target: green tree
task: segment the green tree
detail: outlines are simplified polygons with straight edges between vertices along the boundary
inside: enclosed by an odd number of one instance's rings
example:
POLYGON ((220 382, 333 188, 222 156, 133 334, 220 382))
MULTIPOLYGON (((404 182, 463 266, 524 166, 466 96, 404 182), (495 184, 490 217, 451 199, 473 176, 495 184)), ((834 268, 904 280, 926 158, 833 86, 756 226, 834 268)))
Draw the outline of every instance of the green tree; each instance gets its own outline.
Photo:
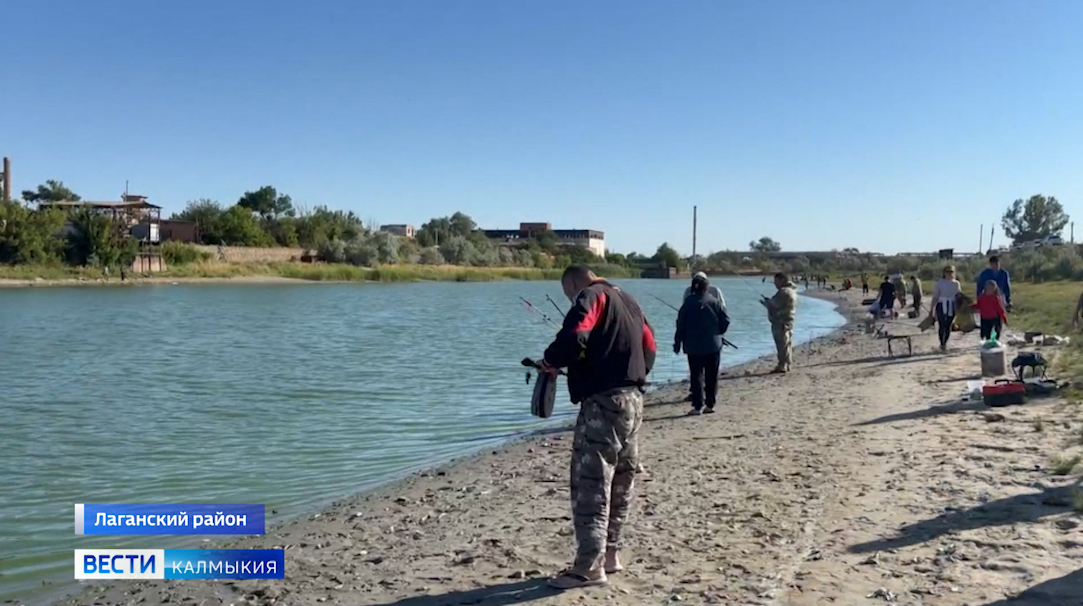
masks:
POLYGON ((331 240, 351 241, 362 235, 366 231, 360 219, 351 211, 331 211, 325 206, 317 206, 310 212, 301 212, 296 218, 295 225, 300 246, 312 249, 318 249, 324 243, 331 240))
POLYGON ((416 236, 419 245, 423 247, 440 246, 453 237, 472 238, 477 230, 477 225, 469 216, 458 211, 449 217, 432 218, 418 229, 416 236))
POLYGON ((663 243, 658 248, 655 254, 651 259, 653 263, 660 263, 667 267, 673 267, 677 268, 681 267, 682 263, 681 257, 679 253, 667 243, 663 243))
POLYGON ((781 244, 769 237, 765 236, 758 240, 750 242, 749 249, 754 252, 778 252, 782 249, 781 244))
POLYGON ((36 190, 23 190, 22 195, 23 199, 28 202, 39 202, 81 201, 81 197, 65 186, 62 181, 54 180, 47 180, 45 184, 39 185, 36 190))
POLYGON ((201 199, 193 201, 189 201, 184 210, 179 213, 173 213, 171 220, 194 222, 200 235, 201 242, 208 244, 222 244, 221 233, 221 224, 225 210, 217 201, 206 199, 201 199))
POLYGON ((34 263, 47 263, 59 261, 65 243, 58 235, 65 222, 65 213, 55 209, 35 210, 15 201, 0 202, 0 263, 11 264, 34 263))
POLYGON ((278 193, 273 186, 265 186, 255 191, 248 191, 238 200, 237 205, 253 212, 265 219, 273 219, 283 216, 291 216, 295 214, 291 198, 287 195, 278 193))
POLYGON ((1031 241, 1050 236, 1059 235, 1069 222, 1069 217, 1064 211, 1063 207, 1055 197, 1051 196, 1047 197, 1039 194, 1032 196, 1026 200, 1018 199, 1007 209, 1002 218, 1002 226, 1006 235, 1016 243, 1031 241))
POLYGON ((218 236, 221 244, 240 246, 273 246, 274 242, 270 236, 262 227, 259 220, 250 210, 239 205, 234 205, 224 212, 221 219, 218 236))
POLYGON ((69 261, 75 265, 108 267, 131 266, 138 251, 138 242, 129 235, 127 226, 122 222, 105 215, 87 210, 81 210, 70 214, 71 233, 67 236, 69 261))

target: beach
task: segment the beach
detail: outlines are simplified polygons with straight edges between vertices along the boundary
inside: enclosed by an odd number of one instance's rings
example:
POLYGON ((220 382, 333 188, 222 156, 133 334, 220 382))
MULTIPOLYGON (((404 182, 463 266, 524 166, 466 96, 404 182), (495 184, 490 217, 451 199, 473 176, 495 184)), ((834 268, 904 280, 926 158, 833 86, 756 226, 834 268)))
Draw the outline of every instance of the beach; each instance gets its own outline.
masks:
MULTIPOLYGON (((1054 397, 1000 410, 961 400, 966 381, 979 375, 976 334, 954 336, 949 353, 937 353, 935 333, 918 334, 914 320, 887 324, 890 334, 914 334, 912 357, 897 340, 889 358, 885 339, 868 336, 857 323, 795 350, 794 371, 786 376, 764 374, 773 366, 767 359, 729 370, 722 376, 717 414, 689 418, 685 383, 649 393, 640 444, 643 466, 622 553, 627 569, 610 577, 610 586, 560 593, 546 589, 544 578, 568 565, 574 548, 568 499, 569 429, 558 428, 424 472, 251 537, 229 542, 235 548, 286 548, 286 579, 265 581, 133 581, 106 587, 90 585, 71 604, 363 604, 433 606, 440 604, 663 604, 865 605, 879 603, 984 606, 1022 604, 1070 606, 1083 603, 1083 521, 1072 509, 1077 477, 1053 475, 1050 456, 1078 451, 1083 423, 1077 405, 1054 397)), ((859 295, 823 293, 850 311, 859 295)))

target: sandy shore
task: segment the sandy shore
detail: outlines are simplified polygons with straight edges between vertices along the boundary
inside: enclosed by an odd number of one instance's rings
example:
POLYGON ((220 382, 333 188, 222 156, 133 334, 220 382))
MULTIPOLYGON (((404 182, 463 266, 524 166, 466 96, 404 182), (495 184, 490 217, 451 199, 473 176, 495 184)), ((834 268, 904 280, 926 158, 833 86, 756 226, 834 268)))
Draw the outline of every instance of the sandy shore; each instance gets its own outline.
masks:
POLYGON ((102 279, 73 278, 67 279, 0 279, 0 288, 51 287, 156 285, 185 284, 309 284, 322 283, 317 281, 278 276, 262 275, 255 276, 217 277, 138 277, 122 281, 118 278, 102 279))
MULTIPOLYGON (((996 411, 960 399, 967 379, 978 376, 977 335, 956 337, 947 356, 935 352, 935 335, 915 336, 913 357, 888 358, 885 343, 852 326, 797 351, 794 373, 786 376, 764 375, 771 365, 763 360, 723 376, 718 414, 687 418, 682 386, 651 394, 641 444, 645 466, 627 536, 626 571, 612 576, 610 586, 560 594, 545 589, 543 576, 564 567, 573 551, 567 484, 570 432, 557 429, 342 502, 324 512, 236 542, 242 548, 286 547, 287 579, 280 581, 135 581, 106 588, 88 588, 77 604, 320 604, 431 606, 446 604, 659 604, 671 602, 808 606, 886 604, 976 606, 1083 604, 1083 520, 1071 511, 1071 491, 1079 479, 1051 475, 1049 457, 1081 443, 1083 420, 1076 406, 1054 398, 996 411)), ((891 334, 918 334, 912 321, 889 324, 891 334)))

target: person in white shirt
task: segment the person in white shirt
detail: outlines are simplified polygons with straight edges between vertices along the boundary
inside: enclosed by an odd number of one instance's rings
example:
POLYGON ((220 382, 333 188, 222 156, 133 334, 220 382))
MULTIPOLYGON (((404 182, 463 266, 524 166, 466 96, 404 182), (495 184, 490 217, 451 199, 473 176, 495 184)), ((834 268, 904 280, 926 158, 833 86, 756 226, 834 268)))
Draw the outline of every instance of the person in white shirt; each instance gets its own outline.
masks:
MULTIPOLYGON (((714 285, 708 285, 707 294, 716 298, 720 303, 724 309, 726 305, 724 297, 720 289, 714 285)), ((704 282, 708 280, 707 275, 702 271, 696 273, 691 280, 694 282, 698 279, 702 279, 704 282)), ((684 292, 682 299, 683 302, 688 299, 692 294, 692 286, 690 285, 684 292)))

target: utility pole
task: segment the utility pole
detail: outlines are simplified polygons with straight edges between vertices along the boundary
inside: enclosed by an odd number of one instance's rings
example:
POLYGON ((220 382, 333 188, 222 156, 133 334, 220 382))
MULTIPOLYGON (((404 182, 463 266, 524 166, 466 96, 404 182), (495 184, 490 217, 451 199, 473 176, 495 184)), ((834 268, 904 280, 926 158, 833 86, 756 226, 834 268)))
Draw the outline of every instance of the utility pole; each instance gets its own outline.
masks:
POLYGON ((1074 245, 1074 220, 1070 225, 1070 243, 1074 245))
POLYGON ((979 242, 979 254, 984 254, 984 250, 985 250, 983 246, 984 242, 984 223, 980 227, 979 233, 980 237, 979 242))
POLYGON ((10 159, 7 157, 3 157, 3 169, 2 176, 2 187, 3 191, 0 194, 2 201, 7 202, 11 200, 11 176, 10 159))
POLYGON ((991 225, 990 232, 989 249, 991 250, 993 247, 993 243, 995 228, 995 224, 991 225))
POLYGON ((695 262, 696 253, 697 235, 697 206, 694 205, 693 210, 693 222, 692 245, 692 254, 693 262, 695 262))

